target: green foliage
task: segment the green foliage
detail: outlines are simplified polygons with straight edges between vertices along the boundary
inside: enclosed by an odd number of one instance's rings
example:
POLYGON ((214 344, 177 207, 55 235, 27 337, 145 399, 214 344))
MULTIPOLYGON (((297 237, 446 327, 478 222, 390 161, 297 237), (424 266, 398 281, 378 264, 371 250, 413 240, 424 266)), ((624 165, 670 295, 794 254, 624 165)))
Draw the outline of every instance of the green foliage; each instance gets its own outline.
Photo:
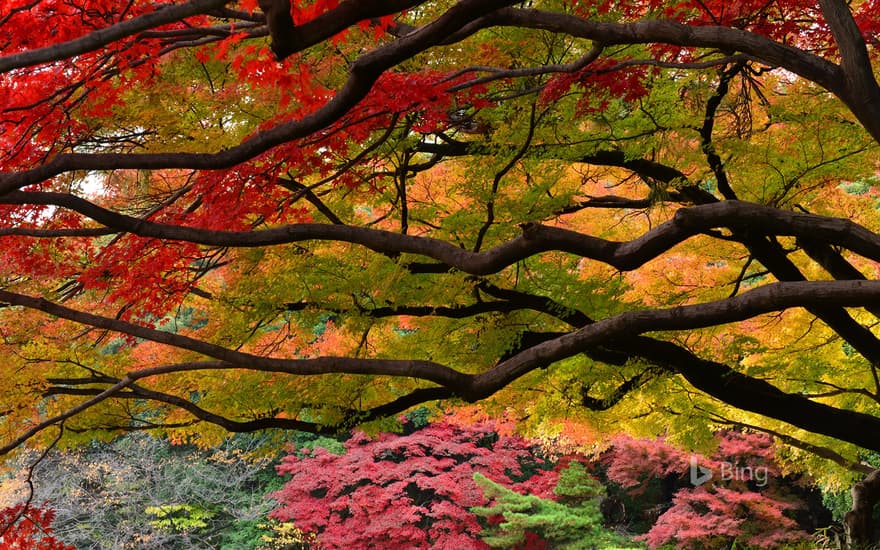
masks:
POLYGON ((198 506, 186 504, 174 504, 170 505, 149 506, 144 509, 146 514, 158 518, 149 522, 153 526, 161 530, 176 532, 196 531, 208 527, 208 521, 213 517, 214 513, 198 506))
MULTIPOLYGON (((847 485, 826 483, 821 486, 822 504, 831 512, 833 519, 837 522, 841 522, 846 514, 851 510, 853 502, 850 488, 847 485)), ((868 464, 878 464, 880 461, 880 453, 861 450, 858 455, 861 462, 868 464)), ((880 507, 875 507, 872 519, 876 522, 880 521, 880 507)))
POLYGON ((233 529, 231 529, 224 533, 223 540, 219 543, 218 550, 254 550, 260 548, 263 537, 271 537, 271 531, 265 518, 255 518, 253 519, 236 521, 233 529))
POLYGON ((422 406, 423 407, 418 407, 408 412, 405 417, 413 430, 418 430, 428 425, 433 415, 431 411, 428 407, 422 406))
POLYGON ((877 182, 877 178, 867 178, 864 179, 840 184, 840 188, 847 193, 851 195, 864 195, 868 193, 877 182))
POLYGON ((345 446, 343 442, 338 439, 311 433, 303 432, 292 432, 290 439, 290 444, 297 452, 301 456, 308 455, 316 449, 323 449, 334 455, 341 455, 345 453, 345 446))
POLYGON ((581 462, 575 461, 571 461, 569 465, 560 472, 560 477, 554 490, 554 494, 558 496, 561 501, 572 503, 584 503, 600 497, 604 496, 605 492, 604 488, 597 480, 590 476, 581 462))
POLYGON ((852 497, 849 490, 843 490, 833 491, 827 490, 822 492, 822 503, 831 513, 835 521, 841 521, 845 515, 852 507, 852 497))
POLYGON ((494 482, 478 473, 473 478, 491 504, 485 507, 475 507, 471 510, 486 523, 481 538, 493 548, 515 548, 525 542, 527 533, 535 533, 550 543, 552 548, 581 549, 585 550, 623 543, 622 538, 602 526, 603 518, 599 508, 599 499, 604 493, 602 486, 588 475, 582 463, 573 461, 569 466, 560 472, 560 478, 553 492, 561 498, 558 502, 533 495, 523 495, 494 482), (492 520, 498 516, 502 517, 500 524, 492 520))

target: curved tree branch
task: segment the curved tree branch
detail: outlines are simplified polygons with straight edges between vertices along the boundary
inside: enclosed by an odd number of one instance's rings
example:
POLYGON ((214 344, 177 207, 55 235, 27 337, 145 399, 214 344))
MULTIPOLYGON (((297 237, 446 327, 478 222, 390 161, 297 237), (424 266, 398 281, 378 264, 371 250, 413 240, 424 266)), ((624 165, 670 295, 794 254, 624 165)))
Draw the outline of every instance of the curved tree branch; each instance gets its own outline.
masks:
MULTIPOLYGON (((0 290, 0 300, 99 328, 111 330, 200 353, 221 360, 212 368, 237 368, 302 375, 341 373, 413 377, 440 384, 451 394, 475 402, 491 395, 527 373, 605 343, 641 351, 659 364, 672 366, 697 388, 736 407, 768 415, 813 432, 832 436, 871 449, 880 450, 880 419, 866 414, 839 409, 811 401, 799 395, 788 394, 763 381, 747 377, 723 365, 700 359, 677 346, 637 335, 652 331, 687 330, 744 320, 761 314, 793 307, 822 306, 858 307, 865 302, 880 300, 880 282, 868 281, 777 282, 728 299, 667 309, 626 312, 585 326, 575 331, 531 347, 503 361, 484 373, 469 375, 439 364, 426 361, 339 358, 327 357, 300 360, 257 357, 179 335, 155 330, 118 320, 75 311, 47 301, 0 290)), ((174 366, 149 369, 151 375, 203 368, 198 362, 189 367, 174 366)), ((130 385, 128 377, 123 385, 114 392, 130 385)))
POLYGON ((729 90, 731 80, 741 73, 747 67, 746 62, 740 61, 729 68, 719 71, 719 81, 716 91, 707 101, 703 124, 699 131, 701 139, 701 148, 716 179, 718 189, 724 198, 736 201, 737 197, 730 184, 721 158, 718 154, 713 142, 713 133, 717 111, 729 90))
MULTIPOLYGON (((312 113, 297 119, 258 133, 235 146, 216 153, 151 153, 137 154, 115 153, 62 153, 38 167, 18 172, 0 172, 0 195, 23 187, 46 180, 63 173, 77 170, 94 171, 126 169, 181 169, 214 170, 233 167, 277 146, 309 135, 328 126, 338 120, 367 95, 383 72, 427 49, 436 45, 483 15, 501 7, 513 4, 513 0, 461 0, 435 20, 391 43, 364 54, 352 63, 347 80, 332 100, 312 113)), ((345 2, 338 9, 358 3, 345 2)), ((463 38, 480 29, 472 28, 463 38)))
POLYGON ((630 241, 610 241, 564 229, 536 224, 522 224, 523 235, 483 252, 471 252, 441 240, 355 226, 332 224, 296 224, 266 230, 241 232, 206 230, 190 227, 152 222, 112 212, 78 197, 64 193, 14 192, 0 197, 0 204, 44 204, 68 207, 110 228, 144 237, 185 241, 209 246, 232 247, 253 247, 286 244, 310 240, 328 240, 358 244, 382 253, 409 253, 427 256, 473 275, 491 274, 533 255, 550 251, 561 251, 603 262, 621 270, 633 270, 694 235, 723 227, 745 235, 800 236, 846 248, 866 258, 880 261, 880 236, 850 220, 786 211, 739 201, 727 201, 679 209, 673 219, 630 241))
POLYGON ((54 45, 0 57, 0 74, 19 68, 31 67, 42 64, 70 58, 102 48, 124 38, 132 36, 152 28, 175 22, 192 16, 210 12, 227 4, 230 0, 191 0, 182 4, 160 6, 156 11, 118 23, 106 28, 95 30, 82 37, 54 45))

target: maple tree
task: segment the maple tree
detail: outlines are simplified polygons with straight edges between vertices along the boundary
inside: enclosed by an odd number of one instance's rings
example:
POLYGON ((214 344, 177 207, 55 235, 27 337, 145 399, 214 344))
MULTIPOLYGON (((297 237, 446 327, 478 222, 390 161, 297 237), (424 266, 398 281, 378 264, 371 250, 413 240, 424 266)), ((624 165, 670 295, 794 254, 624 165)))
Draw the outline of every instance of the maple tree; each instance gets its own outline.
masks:
POLYGON ((589 476, 580 462, 572 461, 563 469, 559 470, 559 477, 553 492, 554 498, 564 499, 569 502, 559 502, 531 494, 522 494, 505 487, 478 473, 474 475, 475 482, 483 489, 484 497, 493 502, 490 506, 471 508, 474 513, 485 520, 486 525, 480 537, 493 548, 547 548, 562 547, 576 549, 598 547, 609 548, 620 548, 624 541, 620 535, 602 527, 603 519, 598 500, 604 494, 601 486, 589 476))
MULTIPOLYGON (((805 492, 794 491, 801 484, 795 479, 784 480, 784 474, 775 456, 772 441, 767 435, 725 432, 718 435, 718 446, 710 456, 685 453, 660 440, 637 439, 625 436, 616 437, 611 448, 601 458, 605 478, 631 495, 643 510, 652 507, 657 498, 669 501, 657 507, 662 511, 644 535, 636 537, 655 549, 669 543, 678 548, 729 548, 734 542, 757 548, 776 548, 810 540, 810 530, 826 525, 798 525, 797 516, 806 516, 809 507, 805 492), (651 482, 664 484, 666 491, 658 497, 648 494, 651 482), (704 473, 705 478, 695 478, 694 474, 704 473)), ((637 512, 631 509, 628 513, 631 517, 637 512)))
POLYGON ((465 428, 448 423, 430 424, 406 436, 384 433, 374 440, 358 432, 345 442, 344 454, 334 454, 322 448, 306 451, 294 449, 278 466, 279 473, 292 476, 283 488, 272 495, 280 504, 271 514, 275 519, 292 522, 303 531, 316 533, 318 542, 329 548, 378 545, 393 545, 417 548, 489 548, 480 540, 481 524, 469 508, 485 503, 483 493, 473 479, 477 473, 508 486, 540 495, 551 493, 557 476, 529 443, 520 437, 495 434, 493 425, 479 425, 465 428))
POLYGON ((6 548, 13 550, 17 549, 46 550, 72 550, 75 548, 60 541, 53 535, 51 525, 54 518, 54 511, 48 508, 21 504, 0 509, 0 542, 6 548))
POLYGON ((546 0, 530 3, 483 1, 192 0, 187 2, 12 0, 0 4, 0 210, 3 348, 2 453, 65 432, 67 442, 102 431, 157 429, 179 439, 218 440, 222 432, 282 428, 331 433, 391 417, 420 403, 455 400, 510 405, 534 419, 605 416, 698 445, 722 425, 762 430, 790 446, 790 463, 809 469, 822 459, 865 478, 848 524, 854 540, 865 540, 880 476, 859 461, 861 449, 879 450, 880 341, 874 333, 879 292, 875 161, 880 133, 880 90, 874 77, 880 21, 878 0, 764 1, 546 0))
POLYGON ((809 494, 801 480, 783 475, 770 436, 732 432, 718 433, 716 450, 709 456, 683 452, 663 441, 616 436, 609 448, 597 455, 569 454, 561 456, 535 446, 538 441, 505 434, 509 426, 487 422, 459 425, 453 418, 419 428, 405 421, 406 434, 382 433, 372 438, 357 432, 335 451, 292 446, 277 472, 288 477, 283 488, 272 495, 280 505, 271 515, 315 536, 318 543, 329 548, 385 544, 421 547, 512 548, 619 548, 639 545, 623 537, 622 531, 653 548, 730 548, 735 542, 750 548, 798 547, 810 541, 813 528, 827 526, 809 514, 809 494), (690 470, 695 463, 712 475, 694 484, 690 470), (651 517, 647 523, 638 521, 640 516, 651 517))

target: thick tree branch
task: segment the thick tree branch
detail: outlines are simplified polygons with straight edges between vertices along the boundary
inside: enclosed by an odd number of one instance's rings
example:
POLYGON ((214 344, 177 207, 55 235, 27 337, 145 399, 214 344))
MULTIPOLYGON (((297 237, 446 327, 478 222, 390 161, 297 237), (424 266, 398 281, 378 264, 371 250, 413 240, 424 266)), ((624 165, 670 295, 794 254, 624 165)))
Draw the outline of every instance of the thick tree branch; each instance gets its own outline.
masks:
MULTIPOLYGON (((239 433, 273 429, 295 430, 331 436, 335 436, 352 429, 358 425, 380 418, 384 418, 404 411, 422 403, 447 399, 455 396, 448 390, 440 387, 417 389, 408 394, 382 405, 364 411, 344 410, 345 419, 340 424, 328 425, 276 416, 246 420, 238 420, 208 410, 190 401, 168 393, 151 390, 133 384, 130 389, 117 391, 108 397, 106 390, 96 388, 84 388, 54 387, 47 390, 47 395, 88 396, 101 396, 103 401, 109 397, 120 399, 147 400, 172 406, 190 413, 195 420, 188 422, 178 423, 178 427, 188 426, 198 422, 206 422, 217 425, 230 432, 239 433)), ((117 425, 88 429, 111 429, 121 431, 132 431, 146 429, 136 425, 117 425)), ((92 406, 98 403, 97 399, 91 399, 83 403, 92 406)), ((151 425, 147 429, 170 426, 163 424, 151 425)), ((0 456, 10 451, 0 447, 0 456)), ((47 422, 42 428, 43 430, 53 423, 47 422)), ((211 369, 207 364, 204 368, 211 369)))
POLYGON ((772 310, 803 306, 824 306, 857 307, 863 303, 880 300, 880 283, 872 282, 850 281, 846 282, 800 282, 771 284, 726 300, 663 310, 629 312, 588 325, 576 331, 528 349, 501 363, 491 370, 475 376, 472 388, 488 393, 475 395, 470 398, 481 398, 509 384, 524 374, 580 352, 593 345, 608 343, 628 349, 661 365, 670 365, 698 389, 735 407, 773 417, 812 432, 828 435, 871 449, 880 448, 880 419, 866 414, 836 408, 809 400, 800 395, 785 393, 766 382, 745 376, 721 364, 703 360, 675 345, 634 335, 660 330, 687 330, 737 321, 772 310))
POLYGON ((33 437, 52 425, 57 425, 62 423, 66 420, 81 413, 95 405, 115 395, 134 382, 134 380, 129 378, 123 378, 116 384, 96 393, 94 397, 75 406, 61 413, 48 418, 32 426, 5 445, 0 446, 0 456, 6 455, 26 442, 33 437))
POLYGON ((288 0, 259 0, 260 9, 265 13, 272 42, 271 48, 277 60, 281 60, 289 56, 326 40, 361 21, 398 13, 422 4, 424 0, 363 0, 342 2, 336 7, 296 27, 290 13, 290 4, 288 0))
POLYGON ((533 309, 526 304, 518 303, 514 301, 487 301, 463 305, 440 306, 424 305, 396 305, 377 307, 365 307, 358 305, 352 308, 327 308, 315 303, 301 302, 286 304, 285 311, 301 311, 307 309, 312 309, 339 314, 358 315, 373 318, 382 318, 400 316, 427 317, 442 317, 454 319, 462 319, 486 313, 506 313, 526 309, 533 309))
MULTIPOLYGON (((533 224, 524 226, 522 236, 484 252, 473 253, 442 241, 359 227, 337 225, 303 224, 256 232, 218 232, 154 223, 113 213, 74 196, 63 194, 14 192, 0 198, 0 202, 50 204, 72 208, 106 225, 147 237, 184 240, 214 246, 261 246, 309 240, 334 240, 362 245, 385 254, 408 253, 424 255, 471 274, 480 275, 494 273, 530 256, 552 250, 559 250, 604 262, 622 270, 634 269, 690 237, 717 227, 725 227, 740 235, 752 254, 780 280, 798 281, 804 278, 778 246, 760 235, 805 236, 813 241, 845 247, 865 257, 880 261, 880 237, 852 221, 791 212, 737 201, 727 201, 678 210, 673 220, 661 225, 638 238, 627 242, 607 241, 561 229, 533 224)), ((808 305, 809 311, 819 317, 874 364, 880 364, 880 341, 867 329, 860 325, 846 312, 832 304, 819 307, 808 305)))
MULTIPOLYGON (((806 237, 802 237, 797 239, 797 243, 804 252, 814 261, 824 269, 836 280, 867 280, 863 273, 849 262, 837 251, 831 246, 826 243, 817 242, 806 237)), ((872 304, 866 304, 865 309, 880 319, 880 307, 872 304)))
MULTIPOLYGON (((595 151, 584 155, 572 155, 570 145, 537 144, 532 146, 529 153, 541 158, 556 158, 598 166, 610 166, 624 168, 631 171, 646 180, 660 182, 667 185, 676 184, 677 190, 666 191, 665 198, 674 202, 702 204, 718 202, 717 198, 697 186, 690 183, 687 175, 675 168, 649 159, 629 157, 624 151, 615 149, 595 151)), ((469 142, 452 141, 450 142, 419 142, 416 146, 417 151, 435 155, 456 157, 487 154, 492 150, 485 144, 473 141, 469 142)), ((597 202, 605 197, 596 197, 597 202)), ((605 207, 604 203, 596 206, 605 207)))
POLYGON ((299 224, 252 232, 218 231, 151 222, 109 211, 76 196, 60 193, 14 192, 0 197, 0 204, 48 204, 70 208, 110 228, 144 237, 186 241, 210 246, 231 247, 253 247, 284 244, 309 240, 331 240, 361 245, 381 253, 409 253, 427 256, 474 275, 494 273, 530 256, 549 251, 562 251, 603 262, 622 270, 634 269, 693 236, 720 227, 745 235, 802 236, 843 247, 869 259, 880 261, 880 236, 849 220, 786 211, 739 201, 727 201, 679 209, 673 219, 630 241, 609 241, 567 230, 538 224, 523 224, 523 235, 484 252, 471 252, 440 240, 354 226, 330 224, 299 224))
MULTIPOLYGON (((301 375, 316 375, 334 373, 385 375, 419 378, 452 388, 467 386, 468 376, 442 365, 428 361, 421 361, 324 357, 309 359, 278 359, 245 353, 178 334, 153 329, 118 319, 110 318, 79 311, 42 299, 0 290, 0 301, 45 312, 51 315, 93 327, 117 332, 186 350, 193 351, 222 361, 230 368, 243 368, 265 372, 279 372, 301 375)), ((165 372, 157 367, 153 373, 159 375, 165 372)), ((183 368, 175 366, 175 373, 183 368)))
MULTIPOLYGON (((862 34, 854 20, 848 3, 841 0, 819 0, 819 4, 840 52, 842 70, 845 77, 845 88, 848 100, 844 99, 858 116, 861 112, 880 120, 880 89, 874 76, 874 70, 862 34)), ((878 135, 872 133, 876 139, 878 135)))
MULTIPOLYGON (((479 2, 463 0, 433 22, 361 57, 352 64, 350 77, 334 99, 312 114, 260 133, 236 146, 219 153, 119 154, 61 154, 38 168, 14 174, 7 173, 0 176, 0 193, 43 181, 66 171, 86 170, 184 168, 212 170, 231 167, 283 143, 305 136, 332 123, 364 97, 382 72, 426 49, 454 38, 459 41, 485 27, 497 25, 510 25, 549 30, 598 41, 604 44, 648 43, 657 42, 686 46, 707 47, 744 52, 772 66, 780 66, 818 83, 841 97, 875 138, 880 139, 880 124, 851 102, 841 84, 839 67, 811 54, 748 32, 722 27, 694 27, 667 21, 645 21, 623 24, 589 21, 565 14, 506 8, 510 1, 479 2)), ((337 12, 332 10, 325 15, 332 18, 337 12)), ((338 9, 353 3, 345 2, 338 9)))
POLYGON ((675 344, 644 336, 639 336, 609 342, 607 346, 641 358, 682 376, 695 388, 718 400, 734 407, 753 412, 788 423, 814 433, 819 433, 857 444, 851 438, 856 437, 863 443, 875 438, 876 430, 880 429, 880 419, 870 415, 837 408, 813 401, 800 394, 784 392, 764 380, 748 377, 723 364, 703 359, 675 344))
POLYGON ((818 84, 833 92, 839 88, 840 82, 834 79, 840 75, 840 68, 832 63, 798 48, 776 42, 763 36, 734 28, 715 26, 693 26, 666 20, 646 20, 630 23, 618 23, 594 21, 567 14, 525 9, 505 8, 487 15, 478 23, 484 26, 512 26, 541 29, 601 42, 606 46, 628 44, 664 43, 678 46, 712 48, 727 52, 742 52, 768 65, 782 67, 818 84))
POLYGON ((183 19, 212 11, 225 5, 230 0, 191 0, 183 4, 165 5, 153 12, 118 23, 106 28, 95 30, 79 38, 42 48, 0 57, 0 73, 5 73, 17 68, 32 67, 37 65, 70 58, 99 49, 122 39, 159 26, 176 22, 183 19))
MULTIPOLYGON (((799 395, 786 393, 765 382, 745 376, 725 366, 700 359, 677 346, 637 335, 647 332, 665 330, 688 330, 743 320, 761 314, 793 307, 818 306, 858 307, 863 303, 880 301, 880 282, 855 281, 772 283, 726 300, 660 310, 632 311, 590 324, 578 330, 528 348, 481 374, 467 375, 441 365, 425 361, 399 361, 375 359, 326 358, 292 360, 257 357, 177 335, 77 311, 42 300, 0 290, 0 300, 99 328, 108 329, 197 352, 221 360, 214 368, 237 368, 302 375, 341 373, 414 377, 439 384, 452 394, 473 402, 485 398, 533 370, 604 344, 631 350, 661 365, 670 365, 697 388, 736 407, 768 415, 810 431, 832 436, 871 449, 880 450, 880 418, 813 402, 799 395)), ((186 370, 178 365, 151 369, 151 375, 186 370)), ((193 363, 192 370, 203 368, 193 363)))
MULTIPOLYGON (((727 52, 741 52, 771 67, 781 67, 817 84, 833 93, 848 106, 859 121, 876 140, 880 141, 880 93, 863 65, 851 71, 860 82, 855 85, 850 84, 841 67, 801 49, 776 42, 765 37, 733 28, 709 26, 692 26, 664 20, 646 20, 630 23, 595 22, 566 14, 507 8, 487 15, 478 24, 485 26, 503 25, 542 29, 601 42, 605 45, 662 43, 688 47, 714 48, 727 52)), ((835 14, 840 13, 840 17, 852 19, 847 6, 842 2, 835 0, 835 14)), ((845 34, 852 35, 851 28, 845 34)))
MULTIPOLYGON (((108 153, 104 154, 72 153, 59 154, 38 167, 14 173, 0 171, 0 195, 32 184, 47 180, 62 173, 78 170, 93 171, 128 169, 179 169, 213 170, 231 168, 279 145, 308 136, 330 125, 338 120, 367 95, 378 78, 388 69, 439 43, 463 27, 471 28, 461 39, 480 29, 470 27, 468 23, 494 10, 515 3, 511 0, 461 0, 437 19, 391 43, 364 54, 351 64, 348 78, 333 99, 317 110, 299 119, 284 123, 259 133, 237 145, 217 153, 146 153, 142 154, 108 153)), ((354 2, 345 2, 339 7, 359 4, 354 2)))

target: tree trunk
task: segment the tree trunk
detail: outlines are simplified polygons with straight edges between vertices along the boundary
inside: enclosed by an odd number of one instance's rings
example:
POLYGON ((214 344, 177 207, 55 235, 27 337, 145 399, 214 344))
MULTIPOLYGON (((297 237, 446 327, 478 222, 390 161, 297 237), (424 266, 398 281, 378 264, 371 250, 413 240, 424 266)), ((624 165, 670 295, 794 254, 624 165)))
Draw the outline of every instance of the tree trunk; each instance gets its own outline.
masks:
POLYGON ((863 480, 853 485, 851 491, 853 503, 852 508, 844 517, 844 527, 846 535, 846 540, 849 547, 866 547, 874 542, 873 510, 875 505, 880 499, 880 469, 874 471, 863 480))

